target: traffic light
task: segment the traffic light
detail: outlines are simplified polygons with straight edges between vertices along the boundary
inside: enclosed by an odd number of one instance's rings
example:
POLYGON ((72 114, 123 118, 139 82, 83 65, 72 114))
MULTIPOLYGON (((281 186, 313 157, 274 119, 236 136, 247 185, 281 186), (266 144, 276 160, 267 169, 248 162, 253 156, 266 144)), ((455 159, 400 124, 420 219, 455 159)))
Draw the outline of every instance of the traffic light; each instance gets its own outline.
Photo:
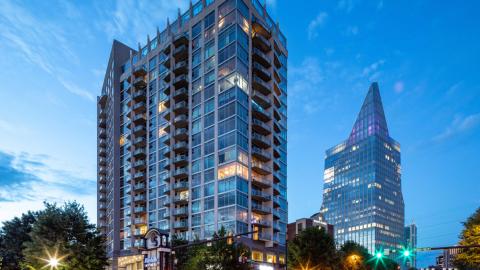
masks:
POLYGON ((380 259, 382 259, 384 255, 383 252, 379 251, 378 250, 375 254, 375 258, 379 260, 380 259))
POLYGON ((411 252, 408 250, 404 250, 403 252, 403 256, 408 258, 409 257, 411 256, 411 252))

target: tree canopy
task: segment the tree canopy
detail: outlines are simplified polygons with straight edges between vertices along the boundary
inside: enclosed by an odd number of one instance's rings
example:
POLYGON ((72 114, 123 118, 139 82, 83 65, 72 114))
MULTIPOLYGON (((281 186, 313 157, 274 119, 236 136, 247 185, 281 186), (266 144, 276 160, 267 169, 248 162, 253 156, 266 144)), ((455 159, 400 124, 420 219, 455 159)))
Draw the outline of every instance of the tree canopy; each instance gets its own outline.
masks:
MULTIPOLYGON (((480 245, 480 208, 478 208, 475 213, 470 216, 464 224, 464 228, 461 233, 460 238, 459 245, 463 245, 467 246, 472 245, 480 245)), ((476 270, 480 269, 480 248, 474 248, 470 249, 467 249, 458 254, 455 258, 454 263, 459 269, 467 269, 476 270)))

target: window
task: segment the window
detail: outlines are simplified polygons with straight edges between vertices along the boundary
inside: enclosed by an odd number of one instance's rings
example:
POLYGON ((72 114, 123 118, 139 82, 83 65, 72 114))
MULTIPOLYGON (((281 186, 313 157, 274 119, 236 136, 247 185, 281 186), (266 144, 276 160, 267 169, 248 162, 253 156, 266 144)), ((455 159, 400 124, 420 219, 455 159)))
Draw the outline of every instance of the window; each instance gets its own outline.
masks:
POLYGON ((204 100, 208 100, 211 96, 212 98, 215 92, 215 88, 214 85, 209 85, 211 86, 207 86, 204 90, 204 100))
POLYGON ((236 43, 233 43, 231 44, 225 48, 219 51, 218 62, 221 63, 233 56, 235 55, 236 45, 236 43))
POLYGON ((209 114, 204 117, 204 126, 207 127, 213 125, 215 120, 214 113, 215 112, 213 112, 209 114))
POLYGON ((218 46, 219 50, 223 49, 224 47, 235 40, 235 31, 236 27, 230 27, 224 32, 219 35, 218 42, 218 46))
POLYGON ((198 215, 192 215, 192 226, 200 226, 201 224, 201 214, 196 214, 198 215))
POLYGON ((213 69, 212 71, 205 75, 205 85, 208 85, 214 82, 215 80, 215 73, 213 69))
POLYGON ((219 18, 221 18, 228 14, 231 11, 235 8, 235 0, 228 0, 219 6, 219 18))
POLYGON ((215 54, 214 47, 214 41, 213 41, 209 42, 209 43, 205 45, 205 57, 203 58, 207 59, 214 55, 215 54))
POLYGON ((210 154, 214 152, 214 145, 215 147, 214 141, 210 141, 210 142, 205 143, 204 149, 205 155, 206 155, 210 154))
POLYGON ((212 57, 208 60, 205 62, 204 66, 205 72, 208 72, 214 69, 216 64, 216 60, 214 55, 213 57, 212 57))
POLYGON ((201 66, 198 66, 192 69, 192 80, 194 80, 200 77, 201 73, 201 66))
POLYGON ((211 170, 206 170, 204 173, 204 182, 207 183, 211 181, 215 180, 214 169, 209 169, 211 170))
POLYGON ((267 257, 267 262, 270 263, 275 264, 276 262, 276 258, 275 254, 267 254, 266 259, 267 257))
POLYGON ((202 52, 199 51, 195 52, 192 56, 192 66, 195 66, 201 63, 201 53, 202 52))
POLYGON ((198 199, 202 196, 201 193, 201 188, 199 187, 194 187, 196 188, 192 188, 192 200, 194 200, 198 199))
POLYGON ((236 188, 236 178, 234 177, 232 177, 218 182, 218 192, 221 193, 233 190, 236 188))
POLYGON ((196 134, 196 133, 200 132, 202 127, 201 126, 201 121, 199 120, 197 120, 193 122, 192 125, 192 134, 196 134))
MULTIPOLYGON (((212 127, 205 129, 204 134, 204 140, 207 141, 211 139, 213 139, 214 135, 214 128, 212 125, 212 127)), ((206 123, 205 126, 207 126, 206 123)))
POLYGON ((237 175, 243 177, 244 179, 248 179, 248 167, 242 165, 236 162, 220 167, 218 170, 218 178, 219 180, 231 177, 237 175))
POLYGON ((252 260, 260 262, 263 262, 263 254, 262 252, 253 250, 252 253, 252 260))
POLYGON ((192 177, 192 186, 196 186, 200 185, 201 181, 201 175, 200 173, 198 174, 193 174, 192 177))
POLYGON ((204 162, 204 169, 208 169, 214 167, 214 161, 215 163, 214 156, 215 155, 210 155, 212 156, 205 157, 204 162))
POLYGON ((231 12, 231 13, 222 18, 220 18, 218 24, 219 32, 223 30, 224 28, 229 26, 235 23, 236 17, 236 12, 231 12))
POLYGON ((204 223, 205 225, 209 224, 213 224, 215 222, 215 218, 214 213, 213 211, 208 211, 210 212, 205 212, 204 217, 204 223))
POLYGON ((201 23, 199 23, 195 24, 192 28, 192 37, 194 38, 201 33, 202 29, 201 23))
POLYGON ((222 207, 231 205, 235 204, 235 191, 231 191, 233 192, 230 192, 218 195, 218 207, 222 207))
POLYGON ((201 155, 201 147, 199 146, 192 148, 192 158, 193 160, 199 158, 201 155))
POLYGON ((218 141, 218 149, 220 150, 227 147, 235 144, 235 133, 232 132, 219 138, 218 141))
POLYGON ((192 102, 193 104, 191 105, 195 106, 199 104, 200 104, 201 100, 202 96, 201 98, 201 93, 195 93, 192 97, 192 102))
POLYGON ((231 88, 235 86, 237 86, 241 89, 247 93, 248 93, 248 82, 238 73, 236 72, 219 81, 219 92, 222 92, 231 88))
POLYGON ((200 167, 201 163, 200 165, 200 160, 195 160, 197 161, 193 161, 191 167, 192 174, 193 173, 199 172, 201 168, 200 167))
POLYGON ((213 25, 215 22, 215 13, 214 11, 212 12, 205 17, 204 22, 204 29, 206 29, 213 25))
POLYGON ((203 6, 202 5, 202 1, 199 1, 198 3, 193 6, 193 16, 195 16, 199 14, 202 10, 203 6))
POLYGON ((215 184, 213 181, 212 183, 206 184, 204 186, 204 195, 205 197, 209 196, 213 196, 215 192, 214 186, 215 188, 215 184))
POLYGON ((196 106, 192 111, 192 118, 195 119, 201 116, 202 115, 201 110, 201 106, 196 106))
POLYGON ((236 159, 236 149, 234 148, 230 148, 232 149, 229 149, 219 152, 219 164, 227 163, 228 162, 237 160, 236 159))
POLYGON ((204 104, 204 113, 207 114, 210 112, 212 112, 214 109, 214 99, 211 99, 207 101, 204 104))
POLYGON ((200 144, 201 142, 201 133, 197 133, 199 134, 192 135, 192 145, 195 146, 200 144))
POLYGON ((201 212, 202 208, 201 210, 201 200, 197 200, 197 201, 192 202, 192 213, 197 213, 201 212))
POLYGON ((234 102, 220 108, 218 111, 218 121, 222 121, 222 120, 234 115, 235 113, 235 111, 236 103, 234 102))
POLYGON ((213 197, 205 198, 204 203, 205 210, 210 210, 214 208, 214 197, 212 196, 213 197))
POLYGON ((229 74, 233 71, 235 70, 236 59, 235 58, 231 58, 231 59, 219 66, 218 77, 223 77, 229 74))
POLYGON ((219 136, 229 132, 235 129, 235 117, 232 117, 218 124, 218 134, 219 136))
POLYGON ((218 222, 223 222, 233 220, 236 218, 235 211, 235 207, 229 207, 227 208, 219 209, 218 212, 218 222))

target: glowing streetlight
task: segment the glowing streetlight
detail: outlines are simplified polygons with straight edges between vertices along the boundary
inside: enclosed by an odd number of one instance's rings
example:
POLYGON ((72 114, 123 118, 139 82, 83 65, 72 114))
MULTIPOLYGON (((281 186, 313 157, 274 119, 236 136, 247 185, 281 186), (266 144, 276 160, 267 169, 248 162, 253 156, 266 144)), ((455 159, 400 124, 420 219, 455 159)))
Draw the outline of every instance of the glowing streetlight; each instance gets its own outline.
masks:
POLYGON ((377 252, 375 255, 375 256, 377 259, 381 259, 383 257, 383 253, 381 252, 377 252))
POLYGON ((47 256, 47 258, 42 258, 41 260, 45 261, 47 263, 46 265, 42 267, 42 269, 45 268, 49 267, 49 270, 54 270, 58 269, 59 266, 63 266, 62 265, 61 261, 67 256, 59 257, 58 254, 58 249, 57 251, 56 249, 54 254, 50 254, 50 253, 46 248, 45 252, 47 256))

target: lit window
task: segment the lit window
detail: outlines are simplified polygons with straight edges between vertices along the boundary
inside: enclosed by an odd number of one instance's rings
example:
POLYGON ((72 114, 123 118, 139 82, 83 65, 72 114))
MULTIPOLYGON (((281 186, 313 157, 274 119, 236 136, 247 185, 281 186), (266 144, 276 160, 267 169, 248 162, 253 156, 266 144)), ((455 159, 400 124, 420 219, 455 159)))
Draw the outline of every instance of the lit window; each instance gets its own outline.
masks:
POLYGON ((256 250, 252 251, 252 260, 256 261, 263 262, 263 253, 258 251, 254 251, 256 250))
POLYGON ((160 102, 158 106, 158 112, 161 113, 167 109, 166 105, 165 107, 165 102, 160 102))
POLYGON ((276 263, 276 258, 275 254, 267 254, 266 259, 267 257, 267 262, 270 263, 276 263))
POLYGON ((248 179, 248 167, 247 167, 236 162, 228 165, 226 165, 218 169, 218 178, 219 180, 223 179, 237 175, 240 176, 245 179, 248 179))

